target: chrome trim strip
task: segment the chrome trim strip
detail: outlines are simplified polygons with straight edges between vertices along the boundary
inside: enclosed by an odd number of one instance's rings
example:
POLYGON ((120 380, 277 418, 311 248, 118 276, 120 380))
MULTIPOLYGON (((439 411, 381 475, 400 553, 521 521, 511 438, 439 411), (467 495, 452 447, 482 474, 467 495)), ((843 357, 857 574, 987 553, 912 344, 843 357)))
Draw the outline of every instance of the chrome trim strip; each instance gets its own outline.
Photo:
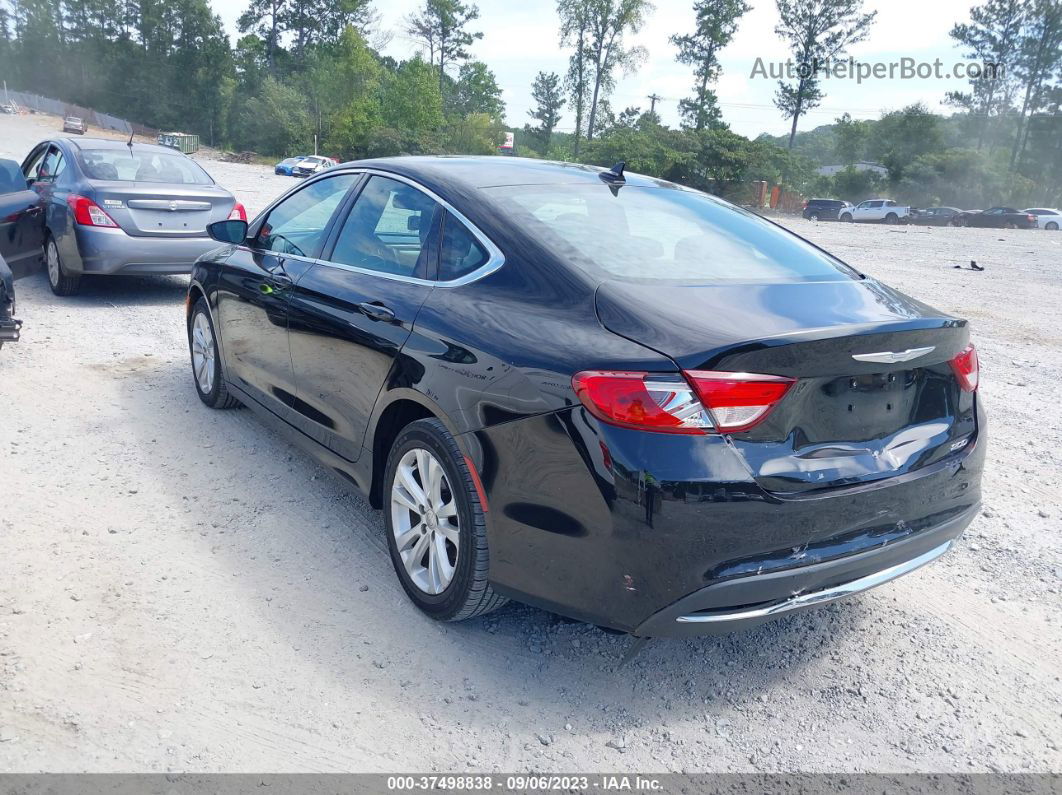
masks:
POLYGON ((948 551, 952 544, 950 540, 917 557, 844 584, 821 591, 795 595, 787 600, 763 607, 734 612, 697 614, 681 616, 675 620, 679 623, 721 623, 774 616, 796 609, 830 602, 863 592, 888 582, 913 571, 935 560, 948 551))

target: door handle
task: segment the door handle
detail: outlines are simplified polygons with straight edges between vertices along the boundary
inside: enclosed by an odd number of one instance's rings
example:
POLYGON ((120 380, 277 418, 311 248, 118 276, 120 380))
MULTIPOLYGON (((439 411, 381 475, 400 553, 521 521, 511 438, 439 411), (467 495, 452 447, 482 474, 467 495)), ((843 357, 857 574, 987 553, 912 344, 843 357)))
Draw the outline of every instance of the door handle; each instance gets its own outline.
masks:
POLYGON ((379 303, 367 302, 357 303, 357 309, 371 319, 390 322, 395 320, 396 316, 392 310, 385 306, 379 303))

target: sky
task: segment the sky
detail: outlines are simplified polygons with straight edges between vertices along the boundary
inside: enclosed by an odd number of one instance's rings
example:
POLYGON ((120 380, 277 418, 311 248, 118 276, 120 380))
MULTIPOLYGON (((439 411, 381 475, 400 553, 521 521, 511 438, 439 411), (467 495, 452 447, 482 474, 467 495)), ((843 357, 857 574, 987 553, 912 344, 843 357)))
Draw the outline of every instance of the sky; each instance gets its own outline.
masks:
MULTIPOLYGON (((494 73, 506 103, 508 124, 519 127, 529 120, 530 87, 538 71, 565 73, 570 52, 560 48, 555 0, 479 0, 480 18, 471 26, 485 35, 470 48, 474 58, 485 62, 494 73)), ((790 56, 783 41, 773 32, 778 20, 774 0, 750 0, 751 9, 741 20, 737 34, 721 56, 722 75, 716 86, 724 119, 735 132, 752 138, 764 132, 776 135, 789 132, 789 124, 772 103, 777 81, 763 76, 751 77, 758 58, 767 63, 784 61, 790 56)), ((923 63, 941 59, 945 75, 964 55, 947 34, 954 24, 968 20, 969 0, 865 0, 865 9, 879 12, 868 39, 852 48, 848 54, 862 63, 890 63, 907 57, 923 63)), ((695 23, 691 0, 658 0, 641 32, 627 37, 628 45, 640 45, 648 51, 648 60, 633 75, 619 75, 611 103, 615 113, 630 105, 648 109, 650 93, 663 97, 656 107, 665 124, 678 124, 678 100, 691 94, 693 79, 691 68, 675 62, 676 49, 669 41, 670 35, 688 33, 695 23)), ((955 78, 902 79, 898 76, 862 81, 833 78, 823 81, 826 95, 820 106, 799 121, 801 131, 829 123, 846 111, 854 118, 875 119, 883 112, 921 101, 933 110, 944 111, 941 102, 947 90, 965 90, 966 80, 955 78)), ((424 0, 376 0, 381 28, 394 34, 384 52, 400 60, 417 53, 418 45, 404 33, 404 19, 424 0)), ((247 4, 246 0, 209 0, 235 41, 237 18, 247 4)), ((558 129, 570 131, 574 119, 566 107, 558 129)))

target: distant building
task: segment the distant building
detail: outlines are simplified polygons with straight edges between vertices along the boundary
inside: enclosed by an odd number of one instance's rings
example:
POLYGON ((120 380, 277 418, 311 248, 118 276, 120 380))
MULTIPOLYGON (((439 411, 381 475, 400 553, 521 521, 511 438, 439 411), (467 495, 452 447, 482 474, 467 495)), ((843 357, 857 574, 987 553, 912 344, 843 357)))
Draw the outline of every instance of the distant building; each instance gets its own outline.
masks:
MULTIPOLYGON (((887 175, 887 169, 880 164, 867 161, 859 161, 851 165, 857 171, 871 171, 882 176, 887 175)), ((845 164, 839 165, 828 165, 816 169, 816 174, 824 176, 833 176, 849 167, 845 164)))

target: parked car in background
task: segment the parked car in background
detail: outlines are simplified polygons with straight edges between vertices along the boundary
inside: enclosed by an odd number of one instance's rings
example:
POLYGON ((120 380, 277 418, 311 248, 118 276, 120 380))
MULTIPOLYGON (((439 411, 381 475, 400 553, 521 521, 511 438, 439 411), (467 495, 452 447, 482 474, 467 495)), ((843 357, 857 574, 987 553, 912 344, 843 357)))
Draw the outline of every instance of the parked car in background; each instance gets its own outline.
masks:
POLYGON ((889 224, 906 223, 911 215, 911 207, 898 205, 895 201, 883 199, 875 199, 862 202, 850 210, 841 211, 841 220, 847 222, 881 222, 889 224))
POLYGON ((1037 227, 1041 229, 1056 231, 1062 228, 1062 211, 1050 208, 1030 208, 1022 212, 1036 216, 1037 227))
POLYGON ((964 211, 958 208, 950 207, 931 207, 923 209, 913 210, 909 218, 908 222, 912 224, 931 226, 945 226, 950 225, 954 217, 964 212, 964 211))
POLYGON ((12 160, 0 159, 0 252, 15 278, 20 278, 38 269, 43 256, 44 222, 43 204, 39 195, 30 189, 18 163, 12 160))
POLYGON ((1009 207, 993 207, 979 212, 971 211, 964 212, 954 217, 952 223, 956 226, 960 226, 984 228, 1006 228, 1027 229, 1036 228, 1038 216, 1009 207))
POLYGON ((62 131, 65 133, 73 133, 83 135, 87 130, 87 126, 83 120, 79 117, 68 116, 64 118, 62 131))
MULTIPOLYGON (((395 576, 416 606, 436 620, 460 620, 486 613, 513 597, 591 623, 644 637, 726 632, 872 588, 939 558, 977 514, 987 438, 968 321, 933 309, 857 271, 779 226, 717 198, 653 178, 585 166, 505 157, 400 157, 349 163, 316 175, 272 203, 252 224, 228 220, 209 227, 221 246, 195 263, 186 314, 193 390, 211 408, 246 405, 381 507, 395 576)), ((210 418, 192 419, 187 432, 223 438, 210 418)))
POLYGON ((10 103, 0 104, 0 113, 11 115, 14 115, 18 113, 16 106, 10 103))
POLYGON ((813 198, 806 201, 802 213, 804 218, 812 221, 838 220, 842 211, 851 211, 853 205, 847 201, 828 199, 813 198))
POLYGON ((306 177, 333 167, 338 163, 331 158, 320 156, 307 156, 295 164, 292 168, 292 175, 298 177, 306 177))
POLYGON ((217 185, 197 163, 184 154, 162 146, 92 138, 78 139, 63 138, 39 143, 22 164, 21 172, 44 204, 45 259, 50 286, 57 295, 69 295, 77 291, 82 275, 137 275, 189 273, 195 258, 214 247, 205 227, 215 220, 246 219, 246 212, 229 191, 217 185))
POLYGON ((292 171, 295 165, 308 156, 303 155, 296 156, 287 158, 279 162, 275 166, 275 174, 280 175, 292 176, 292 171))

